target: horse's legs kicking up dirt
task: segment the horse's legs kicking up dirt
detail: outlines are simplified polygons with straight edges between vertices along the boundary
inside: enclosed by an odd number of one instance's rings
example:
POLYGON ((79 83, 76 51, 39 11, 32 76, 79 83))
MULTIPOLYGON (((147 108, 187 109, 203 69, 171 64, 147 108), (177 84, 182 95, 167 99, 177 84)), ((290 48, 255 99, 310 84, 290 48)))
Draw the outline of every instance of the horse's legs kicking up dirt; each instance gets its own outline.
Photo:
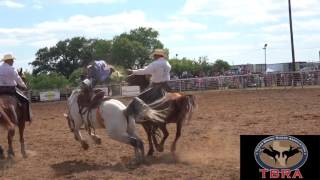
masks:
POLYGON ((85 141, 80 132, 80 130, 77 130, 75 129, 74 131, 75 139, 80 142, 83 149, 87 150, 89 147, 89 145, 86 140, 85 141))
POLYGON ((5 159, 4 152, 2 146, 0 144, 0 160, 3 159, 5 159))
POLYGON ((28 157, 27 156, 25 148, 24 139, 24 134, 25 122, 23 122, 19 124, 19 129, 20 141, 21 149, 21 153, 24 158, 28 157))
POLYGON ((7 136, 8 140, 8 157, 11 158, 15 155, 13 149, 13 140, 15 132, 14 126, 12 129, 11 127, 8 131, 8 138, 7 136))
MULTIPOLYGON (((157 140, 155 136, 156 133, 152 133, 153 135, 152 137, 155 144, 156 149, 160 152, 163 152, 164 150, 164 144, 166 140, 169 135, 169 133, 166 127, 166 124, 162 123, 164 124, 161 124, 157 127, 160 128, 163 134, 163 137, 158 145, 157 140)), ((155 130, 153 131, 156 131, 156 127, 155 130)))
POLYGON ((151 137, 155 135, 152 135, 152 125, 147 123, 148 122, 146 122, 142 124, 144 129, 147 134, 149 145, 149 149, 147 155, 149 156, 153 155, 154 151, 152 139, 154 139, 151 137))
POLYGON ((136 160, 139 162, 141 162, 143 161, 144 153, 144 147, 143 142, 138 136, 134 134, 124 133, 121 134, 113 132, 108 132, 109 136, 110 137, 115 140, 133 146, 134 148, 136 160))
POLYGON ((96 144, 101 144, 101 139, 97 134, 96 136, 95 129, 90 129, 88 132, 88 133, 90 137, 95 143, 96 144))
POLYGON ((175 153, 176 148, 176 144, 178 140, 181 135, 181 132, 182 124, 180 120, 178 123, 177 121, 176 132, 176 136, 174 141, 171 147, 171 152, 174 153, 175 153))

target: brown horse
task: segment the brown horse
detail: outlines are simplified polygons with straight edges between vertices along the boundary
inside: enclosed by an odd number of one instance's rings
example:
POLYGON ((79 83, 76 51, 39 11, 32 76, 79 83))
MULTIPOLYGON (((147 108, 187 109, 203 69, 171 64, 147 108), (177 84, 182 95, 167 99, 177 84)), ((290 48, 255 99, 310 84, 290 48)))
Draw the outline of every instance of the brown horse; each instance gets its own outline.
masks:
MULTIPOLYGON (((25 119, 21 117, 23 116, 21 104, 20 101, 13 95, 3 94, 1 95, 0 96, 0 126, 3 126, 8 132, 7 136, 8 140, 8 157, 11 158, 14 156, 13 145, 12 146, 13 139, 15 132, 15 126, 18 126, 19 130, 21 148, 21 152, 23 156, 23 157, 27 157, 26 151, 25 150, 24 139, 25 119)), ((3 150, 1 146, 0 147, 0 158, 3 159, 4 157, 3 150)), ((20 69, 18 74, 22 77, 23 81, 26 78, 24 78, 22 73, 22 69, 20 69)))
MULTIPOLYGON (((158 152, 163 152, 164 148, 164 144, 166 140, 169 135, 169 133, 166 127, 166 124, 171 123, 176 123, 176 136, 174 141, 171 147, 171 152, 174 153, 176 149, 176 144, 178 140, 181 135, 182 126, 185 121, 191 118, 194 108, 196 107, 195 98, 193 95, 187 95, 180 93, 176 93, 166 92, 162 89, 162 95, 158 97, 152 97, 153 95, 152 88, 151 90, 147 90, 141 93, 138 97, 141 99, 151 107, 157 110, 162 110, 169 109, 166 115, 165 123, 145 122, 141 123, 147 134, 149 143, 149 148, 148 155, 152 155, 154 151, 153 146, 153 142, 158 152), (159 128, 162 132, 163 136, 159 144, 156 137, 159 136, 159 128)), ((140 86, 141 90, 147 89, 147 83, 149 86, 149 79, 143 75, 132 75, 127 78, 128 85, 136 85, 140 86)))

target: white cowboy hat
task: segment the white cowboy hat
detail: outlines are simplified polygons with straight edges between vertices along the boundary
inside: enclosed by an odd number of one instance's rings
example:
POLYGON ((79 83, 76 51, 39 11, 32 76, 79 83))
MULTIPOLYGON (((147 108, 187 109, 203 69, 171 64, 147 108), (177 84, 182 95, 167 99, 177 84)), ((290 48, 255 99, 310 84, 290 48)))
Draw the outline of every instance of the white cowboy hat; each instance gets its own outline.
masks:
POLYGON ((153 53, 151 54, 152 58, 154 55, 159 55, 165 57, 167 57, 167 54, 165 50, 161 49, 155 49, 153 53))
POLYGON ((15 57, 11 55, 13 54, 5 54, 3 58, 2 57, 1 61, 12 60, 16 59, 15 58, 15 57))

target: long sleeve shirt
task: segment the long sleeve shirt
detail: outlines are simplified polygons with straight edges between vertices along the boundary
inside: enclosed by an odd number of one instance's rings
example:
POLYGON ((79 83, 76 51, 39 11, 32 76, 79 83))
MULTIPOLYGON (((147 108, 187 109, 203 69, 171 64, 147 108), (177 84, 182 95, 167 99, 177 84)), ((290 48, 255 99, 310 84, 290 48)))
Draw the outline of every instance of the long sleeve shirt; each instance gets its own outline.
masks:
POLYGON ((106 63, 105 61, 101 60, 96 60, 91 68, 93 68, 89 71, 92 71, 88 75, 96 79, 97 81, 102 82, 106 80, 108 77, 109 79, 110 73, 110 69, 106 63))
POLYGON ((133 70, 133 74, 136 75, 152 75, 151 80, 151 82, 156 83, 169 81, 170 80, 170 76, 171 66, 167 60, 163 58, 160 58, 156 60, 143 69, 135 70, 133 70))
POLYGON ((0 66, 0 86, 15 86, 19 85, 24 88, 27 88, 25 84, 21 78, 15 70, 14 67, 13 67, 6 63, 2 63, 0 66))

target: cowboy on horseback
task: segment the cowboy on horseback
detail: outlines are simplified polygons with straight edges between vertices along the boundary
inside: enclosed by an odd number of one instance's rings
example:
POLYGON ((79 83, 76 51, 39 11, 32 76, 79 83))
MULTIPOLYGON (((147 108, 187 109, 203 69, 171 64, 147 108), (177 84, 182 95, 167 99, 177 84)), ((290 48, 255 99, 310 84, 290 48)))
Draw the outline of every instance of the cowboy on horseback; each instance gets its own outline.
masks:
POLYGON ((166 52, 162 49, 155 49, 153 53, 152 52, 151 57, 153 57, 153 62, 143 69, 133 70, 128 69, 128 74, 139 75, 151 75, 151 87, 160 87, 168 91, 170 90, 170 88, 166 82, 170 80, 170 76, 171 66, 167 60, 166 57, 167 57, 166 52))
POLYGON ((84 114, 84 108, 87 108, 87 110, 91 109, 101 101, 105 95, 105 92, 101 90, 97 90, 95 91, 93 90, 95 86, 99 83, 106 82, 104 81, 108 80, 114 71, 113 67, 109 65, 103 60, 96 60, 86 67, 87 73, 87 75, 81 83, 80 88, 81 86, 81 93, 78 98, 78 102, 79 106, 80 114, 84 114))
POLYGON ((19 100, 22 105, 23 118, 27 121, 31 121, 30 112, 29 101, 27 97, 21 91, 27 90, 27 87, 19 75, 15 70, 13 66, 13 65, 15 58, 11 54, 7 54, 0 60, 4 62, 0 65, 0 95, 1 95, 5 94, 14 96, 19 100))
POLYGON ((152 57, 154 61, 148 65, 148 66, 143 69, 134 70, 128 69, 128 74, 137 75, 151 75, 151 89, 148 90, 144 93, 150 94, 150 98, 147 98, 151 101, 146 103, 148 103, 152 102, 162 97, 163 96, 165 91, 169 92, 171 89, 168 84, 169 79, 170 81, 170 76, 171 66, 168 61, 167 58, 167 53, 162 49, 155 49, 151 56, 152 57))

